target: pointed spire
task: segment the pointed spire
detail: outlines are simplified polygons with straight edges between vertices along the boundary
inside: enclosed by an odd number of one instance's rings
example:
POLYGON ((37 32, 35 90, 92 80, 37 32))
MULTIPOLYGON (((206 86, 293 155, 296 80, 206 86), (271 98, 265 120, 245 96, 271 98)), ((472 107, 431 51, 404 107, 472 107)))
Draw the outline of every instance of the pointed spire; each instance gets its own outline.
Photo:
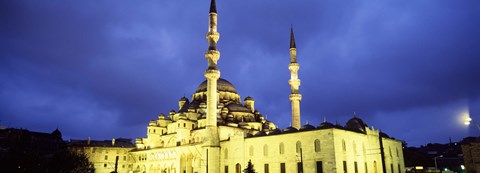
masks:
POLYGON ((291 29, 290 42, 290 48, 296 48, 295 39, 294 38, 293 25, 291 25, 291 29))
POLYGON ((217 13, 216 7, 216 3, 215 0, 211 0, 210 11, 208 12, 213 13, 217 13))

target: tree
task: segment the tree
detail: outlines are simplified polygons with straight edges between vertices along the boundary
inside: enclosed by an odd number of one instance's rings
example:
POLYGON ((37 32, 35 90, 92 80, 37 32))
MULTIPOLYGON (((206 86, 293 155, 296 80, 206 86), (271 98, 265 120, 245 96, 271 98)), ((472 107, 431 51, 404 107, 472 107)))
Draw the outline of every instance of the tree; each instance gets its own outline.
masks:
POLYGON ((89 161, 87 156, 84 153, 72 151, 67 149, 63 149, 59 151, 53 156, 53 157, 51 161, 51 172, 62 173, 94 173, 95 171, 94 165, 89 161))
POLYGON ((245 173, 256 173, 254 167, 253 169, 254 166, 251 162, 251 160, 249 160, 247 166, 243 171, 245 173))

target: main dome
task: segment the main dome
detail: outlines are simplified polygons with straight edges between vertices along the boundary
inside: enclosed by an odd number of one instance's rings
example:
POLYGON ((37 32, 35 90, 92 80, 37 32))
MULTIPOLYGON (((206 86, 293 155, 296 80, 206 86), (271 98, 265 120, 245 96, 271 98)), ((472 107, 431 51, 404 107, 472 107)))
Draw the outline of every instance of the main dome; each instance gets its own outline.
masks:
MULTIPOLYGON (((217 81, 217 90, 219 91, 232 92, 238 94, 234 86, 228 81, 222 78, 219 78, 217 81)), ((207 91, 207 80, 205 80, 197 87, 196 92, 203 92, 207 91)))

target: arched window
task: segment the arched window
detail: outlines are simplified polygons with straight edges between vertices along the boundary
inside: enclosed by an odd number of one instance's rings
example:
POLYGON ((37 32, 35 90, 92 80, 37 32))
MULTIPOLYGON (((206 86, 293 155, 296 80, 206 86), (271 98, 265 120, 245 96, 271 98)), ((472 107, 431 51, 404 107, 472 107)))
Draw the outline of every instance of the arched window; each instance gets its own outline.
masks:
POLYGON ((241 169, 242 169, 240 164, 238 162, 235 167, 235 173, 241 173, 241 169))
POLYGON ((249 149, 249 155, 252 156, 253 156, 254 152, 254 150, 253 146, 250 146, 249 149))
POLYGON ((315 152, 320 152, 321 151, 320 140, 318 139, 316 139, 314 143, 314 146, 315 152))
POLYGON ((280 154, 284 154, 285 150, 284 149, 284 145, 285 144, 281 143, 279 145, 279 152, 280 154))
POLYGON ((389 147, 389 154, 391 158, 392 156, 392 154, 390 146, 389 147))
POLYGON ((366 150, 365 145, 366 144, 362 143, 363 154, 365 157, 366 154, 366 150))
POLYGON ((299 153, 301 152, 301 143, 302 142, 298 141, 296 143, 296 152, 299 153))
POLYGON ((399 152, 397 147, 396 150, 396 156, 399 157, 399 152))
POLYGON ((345 153, 346 151, 346 143, 344 139, 342 139, 342 148, 345 153))
POLYGON ((268 146, 265 144, 263 147, 263 154, 264 156, 268 156, 268 146))
POLYGON ((357 153, 356 144, 354 140, 352 145, 354 152, 354 156, 357 156, 357 153))
POLYGON ((228 159, 228 149, 225 149, 224 152, 224 159, 228 159))

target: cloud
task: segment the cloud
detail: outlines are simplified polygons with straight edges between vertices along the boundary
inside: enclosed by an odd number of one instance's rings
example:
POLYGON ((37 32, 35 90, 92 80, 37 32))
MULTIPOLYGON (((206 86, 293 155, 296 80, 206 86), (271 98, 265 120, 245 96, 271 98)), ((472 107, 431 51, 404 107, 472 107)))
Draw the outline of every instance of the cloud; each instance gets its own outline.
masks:
MULTIPOLYGON (((288 53, 290 24, 294 26, 299 56, 302 100, 302 120, 317 124, 325 117, 332 121, 345 122, 356 111, 371 125, 382 127, 393 120, 401 122, 406 117, 432 118, 434 114, 448 117, 461 107, 460 102, 479 98, 480 26, 476 20, 480 17, 478 1, 452 2, 448 1, 382 2, 370 2, 310 1, 306 2, 278 1, 274 2, 248 0, 235 2, 218 2, 220 40, 219 45, 221 56, 219 63, 222 77, 234 84, 241 95, 255 97, 257 108, 281 127, 287 127, 290 119, 288 53)), ((207 45, 205 38, 208 22, 207 13, 209 2, 174 1, 122 2, 114 1, 42 2, 1 1, 0 9, 0 120, 13 126, 49 131, 57 124, 68 137, 83 138, 90 136, 108 139, 115 136, 141 137, 149 120, 176 107, 178 99, 184 95, 189 96, 204 79, 203 75, 206 65, 204 55, 207 45)), ((425 141, 417 136, 403 135, 402 130, 416 128, 424 135, 439 134, 434 130, 413 126, 409 123, 385 128, 389 135, 419 144, 425 141)), ((458 139, 465 134, 455 130, 451 135, 458 139)), ((478 104, 472 104, 469 109, 477 110, 478 104)), ((442 140, 438 137, 429 140, 442 140)))

